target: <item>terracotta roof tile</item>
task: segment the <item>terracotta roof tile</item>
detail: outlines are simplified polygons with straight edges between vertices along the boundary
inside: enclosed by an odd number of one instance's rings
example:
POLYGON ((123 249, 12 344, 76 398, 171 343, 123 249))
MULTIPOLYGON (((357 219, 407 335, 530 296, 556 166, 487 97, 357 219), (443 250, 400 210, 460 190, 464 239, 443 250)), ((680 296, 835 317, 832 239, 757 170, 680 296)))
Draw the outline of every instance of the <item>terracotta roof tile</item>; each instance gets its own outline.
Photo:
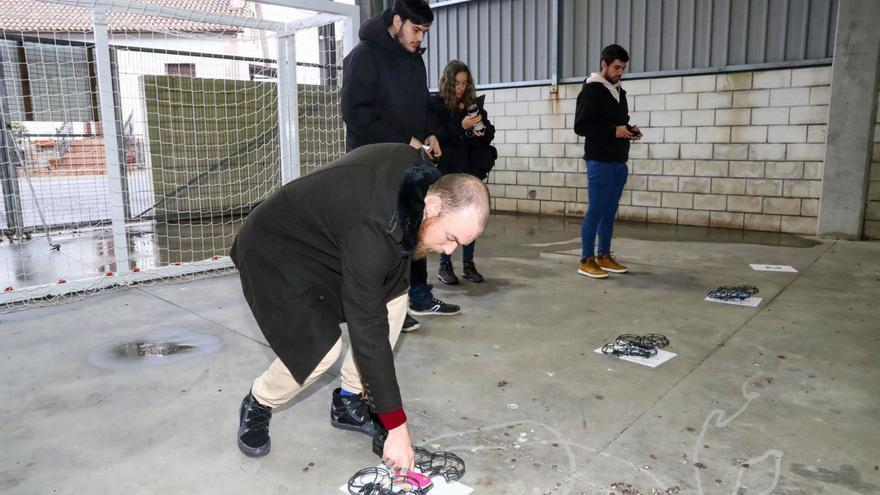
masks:
MULTIPOLYGON (((32 33, 37 32, 58 32, 65 31, 92 32, 90 9, 33 0, 0 0, 0 31, 32 33)), ((224 26, 179 19, 166 18, 111 11, 108 20, 111 31, 118 32, 155 32, 176 31, 199 32, 239 31, 237 29, 224 26)), ((254 17, 253 10, 242 2, 236 2, 244 8, 234 8, 229 0, 138 0, 143 3, 245 17, 254 17)))

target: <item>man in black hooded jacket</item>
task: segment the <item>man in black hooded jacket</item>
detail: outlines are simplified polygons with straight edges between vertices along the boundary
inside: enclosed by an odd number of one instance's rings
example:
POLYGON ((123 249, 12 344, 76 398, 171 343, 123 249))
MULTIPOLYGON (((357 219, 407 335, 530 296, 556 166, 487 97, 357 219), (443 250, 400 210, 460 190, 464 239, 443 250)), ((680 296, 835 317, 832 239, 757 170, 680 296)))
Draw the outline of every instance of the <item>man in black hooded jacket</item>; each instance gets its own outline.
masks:
MULTIPOLYGON (((360 43, 345 57, 341 98, 342 115, 346 125, 346 150, 351 151, 365 144, 389 142, 408 143, 414 146, 427 145, 435 161, 441 154, 439 142, 435 135, 434 120, 429 110, 429 94, 421 44, 433 21, 433 13, 425 0, 397 0, 392 8, 366 21, 359 30, 360 43)), ((417 315, 455 315, 461 312, 459 306, 446 303, 434 297, 431 285, 427 283, 427 260, 421 259, 412 261, 409 297, 409 313, 417 315)), ((408 315, 402 331, 409 332, 419 328, 419 322, 408 315)))
POLYGON ((346 125, 346 150, 350 151, 362 145, 385 142, 409 143, 413 140, 430 146, 432 155, 439 156, 440 150, 431 116, 428 111, 429 93, 421 43, 433 20, 431 9, 424 0, 398 0, 394 7, 366 21, 359 30, 360 43, 344 58, 341 100, 342 115, 346 125))

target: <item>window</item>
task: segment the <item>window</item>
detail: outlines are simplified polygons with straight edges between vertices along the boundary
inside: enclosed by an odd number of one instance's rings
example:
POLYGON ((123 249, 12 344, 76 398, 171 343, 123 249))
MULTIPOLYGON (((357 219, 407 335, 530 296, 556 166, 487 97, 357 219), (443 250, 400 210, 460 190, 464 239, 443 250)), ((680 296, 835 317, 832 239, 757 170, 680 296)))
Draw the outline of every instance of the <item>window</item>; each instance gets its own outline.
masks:
POLYGON ((191 63, 166 63, 165 65, 166 75, 188 77, 196 77, 195 65, 191 63))
POLYGON ((253 64, 249 64, 249 75, 251 80, 268 79, 273 79, 277 78, 277 69, 273 67, 269 66, 259 65, 253 64))

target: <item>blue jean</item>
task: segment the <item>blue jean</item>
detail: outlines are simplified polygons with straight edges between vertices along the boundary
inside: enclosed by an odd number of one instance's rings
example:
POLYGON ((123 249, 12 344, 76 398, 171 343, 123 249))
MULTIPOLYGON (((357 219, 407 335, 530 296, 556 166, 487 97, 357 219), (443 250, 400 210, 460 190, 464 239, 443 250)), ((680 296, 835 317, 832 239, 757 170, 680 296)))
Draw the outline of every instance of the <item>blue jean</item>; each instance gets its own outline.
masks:
POLYGON ((427 258, 422 258, 418 260, 411 260, 409 298, 411 304, 415 303, 420 304, 431 300, 433 297, 432 291, 433 285, 427 283, 427 258))
MULTIPOLYGON (((475 249, 475 240, 473 242, 462 247, 462 260, 464 263, 473 262, 475 249)), ((440 262, 451 262, 452 260, 451 255, 447 255, 444 253, 440 253, 440 262)))
POLYGON ((596 253, 595 246, 597 234, 599 239, 598 255, 610 253, 614 221, 621 195, 628 176, 628 168, 625 162, 604 162, 588 160, 587 165, 588 191, 588 208, 581 226, 582 246, 582 259, 592 256, 596 253))

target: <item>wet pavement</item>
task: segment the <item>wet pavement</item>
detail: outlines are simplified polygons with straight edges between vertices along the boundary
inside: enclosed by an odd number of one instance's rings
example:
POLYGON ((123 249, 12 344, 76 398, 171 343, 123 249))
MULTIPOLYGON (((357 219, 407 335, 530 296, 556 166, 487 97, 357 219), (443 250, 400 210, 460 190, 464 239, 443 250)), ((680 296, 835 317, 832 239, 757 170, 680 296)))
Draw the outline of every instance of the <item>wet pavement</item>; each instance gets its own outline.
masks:
MULTIPOLYGON (((114 246, 112 233, 109 226, 74 230, 52 234, 50 238, 43 235, 34 235, 28 240, 0 240, 0 266, 5 267, 0 273, 0 289, 10 287, 17 289, 57 282, 61 279, 69 281, 97 276, 118 271, 113 254, 114 246), (51 244, 58 245, 57 249, 52 249, 51 244)), ((127 226, 130 269, 147 270, 172 264, 207 260, 215 256, 227 256, 241 221, 237 218, 219 218, 213 221, 170 223, 160 224, 149 222, 134 223, 127 226)))
MULTIPOLYGON (((396 351, 396 365, 415 443, 458 453, 468 464, 463 482, 482 494, 617 494, 611 484, 628 483, 641 493, 679 488, 681 493, 880 494, 880 436, 877 426, 880 338, 880 243, 819 240, 794 236, 669 226, 620 225, 613 249, 632 272, 597 281, 577 275, 579 220, 496 214, 478 243, 476 260, 488 283, 436 287, 437 296, 464 306, 461 316, 422 318, 422 330, 402 336, 396 351), (654 369, 594 353, 595 349, 622 332, 666 334, 676 358, 654 369), (702 301, 709 289, 731 284, 757 285, 764 300, 756 309, 702 301), (756 272, 749 263, 793 265, 798 273, 756 272)), ((0 314, 0 424, 0 492, 14 494, 51 493, 202 493, 333 494, 354 471, 377 463, 366 435, 333 429, 328 419, 330 392, 339 384, 336 367, 305 393, 273 414, 271 455, 258 460, 243 457, 235 446, 239 402, 273 357, 248 310, 235 274, 186 283, 123 289, 67 304, 0 314), (134 354, 153 359, 167 342, 206 347, 213 340, 212 352, 173 352, 175 362, 124 369, 94 366, 88 356, 134 342, 134 354)))

